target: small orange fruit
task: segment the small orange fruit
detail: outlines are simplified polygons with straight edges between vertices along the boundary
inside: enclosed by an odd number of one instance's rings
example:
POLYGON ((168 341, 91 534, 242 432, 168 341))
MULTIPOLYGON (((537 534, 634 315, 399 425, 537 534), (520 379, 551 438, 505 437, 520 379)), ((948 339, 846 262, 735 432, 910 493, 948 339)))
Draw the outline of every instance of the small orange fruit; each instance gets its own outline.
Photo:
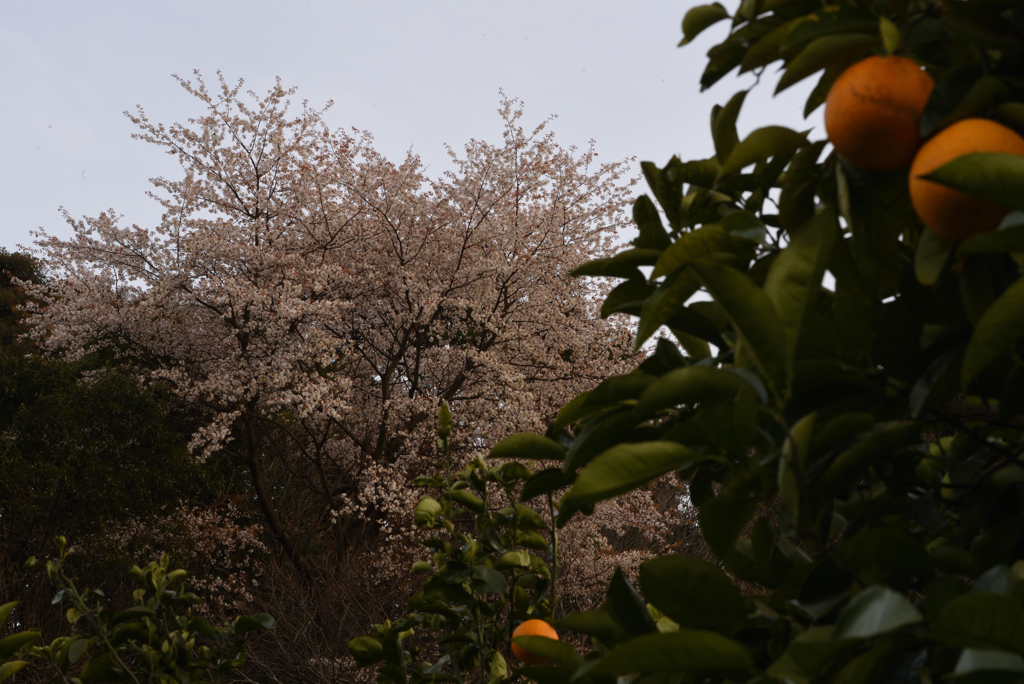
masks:
MULTIPOLYGON (((512 636, 513 638, 521 636, 541 636, 556 640, 560 639, 554 628, 544 621, 539 619, 531 619, 522 623, 514 629, 512 636)), ((513 643, 512 648, 513 653, 519 660, 528 665, 540 665, 547 662, 545 659, 513 643)))
POLYGON ((960 242, 974 235, 995 230, 1010 209, 986 201, 920 177, 963 155, 979 152, 997 152, 1024 156, 1024 138, 1005 126, 987 119, 969 118, 955 123, 944 129, 926 142, 916 156, 910 169, 909 192, 914 208, 926 226, 939 236, 951 241, 960 242))
POLYGON ((912 60, 898 56, 873 56, 856 63, 843 72, 832 85, 826 100, 824 119, 827 135, 837 152, 853 165, 869 171, 892 171, 909 166, 922 141, 919 131, 919 121, 934 87, 934 80, 912 60))

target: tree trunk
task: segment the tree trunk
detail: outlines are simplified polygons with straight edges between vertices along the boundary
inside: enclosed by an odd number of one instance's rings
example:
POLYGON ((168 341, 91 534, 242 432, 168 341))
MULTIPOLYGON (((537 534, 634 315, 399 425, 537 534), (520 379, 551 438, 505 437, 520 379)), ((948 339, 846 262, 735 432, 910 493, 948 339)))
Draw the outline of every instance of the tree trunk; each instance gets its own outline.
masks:
POLYGON ((247 417, 245 421, 247 446, 247 463, 252 480, 255 492, 267 526, 285 551, 289 559, 298 571, 307 585, 313 585, 314 573, 305 558, 295 545, 294 541, 284 528, 274 509, 271 499, 267 493, 258 462, 258 442, 251 418, 247 417))

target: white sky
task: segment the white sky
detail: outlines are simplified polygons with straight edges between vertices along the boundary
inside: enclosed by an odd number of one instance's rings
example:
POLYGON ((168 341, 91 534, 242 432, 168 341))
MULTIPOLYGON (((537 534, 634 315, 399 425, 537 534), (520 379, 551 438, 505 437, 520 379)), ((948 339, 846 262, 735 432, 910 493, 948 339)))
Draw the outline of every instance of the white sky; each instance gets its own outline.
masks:
MULTIPOLYGON (((525 101, 524 127, 531 127, 553 113, 559 117, 552 127, 560 144, 584 146, 592 138, 603 161, 633 157, 663 164, 675 153, 685 160, 713 155, 709 124, 710 109, 753 81, 730 74, 705 94, 698 91, 706 51, 728 31, 726 21, 711 28, 691 45, 678 49, 681 18, 694 1, 642 0, 632 3, 603 0, 435 0, 420 2, 389 0, 181 0, 160 3, 141 0, 0 0, 0 151, 0 246, 10 249, 33 242, 29 232, 41 227, 52 236, 71 234, 58 211, 62 205, 76 218, 112 208, 130 223, 153 227, 159 219, 159 206, 145 195, 151 176, 179 177, 177 162, 152 145, 130 139, 134 127, 121 113, 141 104, 152 121, 170 124, 201 114, 199 103, 176 84, 170 74, 190 77, 195 68, 213 85, 217 69, 262 95, 280 75, 284 87, 299 87, 293 101, 309 100, 316 109, 334 99, 327 121, 334 127, 355 127, 373 132, 376 149, 398 162, 411 146, 435 176, 446 168, 445 142, 459 150, 470 137, 499 141, 498 88, 525 101)), ((821 130, 821 108, 805 124, 800 115, 814 77, 773 99, 774 74, 749 95, 739 119, 740 136, 769 123, 821 130)), ((731 12, 738 2, 723 0, 731 12)))

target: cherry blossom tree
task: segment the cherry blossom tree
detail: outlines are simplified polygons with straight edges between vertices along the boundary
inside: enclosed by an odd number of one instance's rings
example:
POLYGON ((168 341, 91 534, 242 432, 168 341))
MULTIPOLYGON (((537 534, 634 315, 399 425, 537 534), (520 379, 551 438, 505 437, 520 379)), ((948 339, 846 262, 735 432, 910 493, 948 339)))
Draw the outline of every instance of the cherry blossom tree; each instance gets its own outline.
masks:
POLYGON ((153 229, 122 225, 114 210, 78 221, 65 214, 75 233, 68 241, 42 235, 38 244, 50 281, 30 288, 36 298, 33 335, 50 353, 73 359, 101 347, 115 351, 148 382, 164 383, 208 416, 191 441, 198 459, 226 453, 243 465, 267 528, 306 579, 317 574, 308 557, 317 549, 343 555, 355 540, 373 537, 399 542, 409 534, 410 478, 432 465, 434 416, 440 400, 450 402, 459 421, 454 452, 463 459, 513 432, 541 430, 568 399, 634 364, 630 334, 597 314, 603 287, 571 277, 574 266, 609 254, 618 228, 625 225, 630 183, 622 163, 600 164, 593 146, 583 150, 558 146, 544 122, 529 132, 522 127, 520 103, 502 96, 499 113, 505 129, 498 145, 472 139, 461 152, 450 148, 451 171, 431 179, 414 153, 395 165, 374 150, 369 133, 329 129, 321 111, 303 102, 298 115, 289 114, 289 91, 276 84, 263 98, 219 79, 218 88, 208 88, 199 74, 179 84, 205 106, 203 116, 167 127, 150 121, 141 108, 128 116, 141 128, 136 137, 178 157, 182 177, 152 180, 164 217, 153 229))

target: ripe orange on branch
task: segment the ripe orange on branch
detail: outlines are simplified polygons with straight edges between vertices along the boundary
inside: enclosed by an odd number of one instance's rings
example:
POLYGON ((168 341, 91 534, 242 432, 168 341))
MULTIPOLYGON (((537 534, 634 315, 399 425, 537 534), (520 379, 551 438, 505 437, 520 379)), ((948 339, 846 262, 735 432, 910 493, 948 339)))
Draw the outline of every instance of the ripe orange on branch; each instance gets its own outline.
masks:
POLYGON ((912 60, 898 56, 872 56, 852 65, 837 78, 827 96, 824 117, 826 132, 837 152, 853 165, 871 171, 893 171, 909 165, 922 142, 919 132, 919 122, 934 85, 933 79, 912 60))
POLYGON ((909 185, 910 197, 916 212, 926 226, 936 234, 948 240, 959 242, 977 234, 995 230, 1009 209, 920 177, 934 171, 948 162, 963 155, 982 152, 996 152, 1024 156, 1024 138, 1009 128, 989 119, 972 118, 959 121, 942 130, 923 145, 911 165, 909 185))
MULTIPOLYGON (((541 636, 556 640, 559 640, 556 630, 543 620, 537 619, 531 619, 522 623, 514 629, 512 636, 513 638, 521 636, 541 636)), ((528 665, 538 665, 545 664, 547 661, 543 658, 514 643, 513 642, 512 649, 513 653, 519 660, 528 665)))

